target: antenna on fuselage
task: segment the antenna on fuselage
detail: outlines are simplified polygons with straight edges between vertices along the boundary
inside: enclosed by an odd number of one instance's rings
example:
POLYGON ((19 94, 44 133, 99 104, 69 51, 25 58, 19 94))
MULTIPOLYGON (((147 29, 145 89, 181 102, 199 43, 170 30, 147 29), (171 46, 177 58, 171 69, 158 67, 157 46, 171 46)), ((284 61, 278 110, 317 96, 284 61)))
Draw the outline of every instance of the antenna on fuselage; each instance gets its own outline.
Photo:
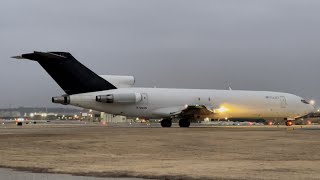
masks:
POLYGON ((226 89, 231 91, 232 90, 231 85, 231 83, 227 81, 225 81, 225 85, 227 88, 226 89))

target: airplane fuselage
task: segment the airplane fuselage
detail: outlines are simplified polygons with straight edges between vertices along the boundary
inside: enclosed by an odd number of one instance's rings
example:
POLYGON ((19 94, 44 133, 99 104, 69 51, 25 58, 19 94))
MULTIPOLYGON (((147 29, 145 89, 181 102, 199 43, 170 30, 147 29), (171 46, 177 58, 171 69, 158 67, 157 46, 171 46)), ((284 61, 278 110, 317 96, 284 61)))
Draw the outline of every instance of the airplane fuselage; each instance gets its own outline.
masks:
MULTIPOLYGON (((135 117, 156 118, 165 118, 170 117, 176 112, 182 111, 186 106, 195 105, 204 106, 213 113, 205 115, 205 116, 212 119, 233 118, 294 118, 303 116, 313 111, 313 106, 302 102, 302 98, 292 94, 276 92, 262 91, 219 90, 191 89, 176 89, 154 88, 123 88, 119 89, 72 95, 70 97, 70 104, 73 105, 105 112, 113 114, 135 117), (96 96, 110 94, 127 94, 129 93, 135 93, 141 95, 141 101, 133 103, 105 103, 96 101, 96 96)), ((198 117, 196 113, 194 117, 198 117)))

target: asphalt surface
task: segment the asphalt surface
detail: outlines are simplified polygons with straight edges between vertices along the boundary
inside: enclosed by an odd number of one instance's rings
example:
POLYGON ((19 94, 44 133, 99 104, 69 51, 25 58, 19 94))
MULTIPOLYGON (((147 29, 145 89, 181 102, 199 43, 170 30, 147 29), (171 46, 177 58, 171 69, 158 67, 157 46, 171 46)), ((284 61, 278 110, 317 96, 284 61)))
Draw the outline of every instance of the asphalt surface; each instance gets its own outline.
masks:
POLYGON ((137 178, 110 178, 102 177, 104 178, 95 177, 75 176, 63 174, 58 174, 38 173, 33 173, 20 171, 16 171, 9 169, 0 168, 0 179, 3 180, 140 180, 137 178))

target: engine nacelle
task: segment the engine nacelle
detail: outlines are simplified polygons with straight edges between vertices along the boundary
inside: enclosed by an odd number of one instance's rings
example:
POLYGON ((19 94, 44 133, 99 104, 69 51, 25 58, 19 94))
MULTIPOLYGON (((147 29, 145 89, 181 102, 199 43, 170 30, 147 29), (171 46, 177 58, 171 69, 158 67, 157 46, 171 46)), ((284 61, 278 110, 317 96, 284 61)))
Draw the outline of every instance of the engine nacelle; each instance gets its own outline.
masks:
POLYGON ((61 96, 57 97, 52 97, 52 101, 53 103, 57 103, 61 104, 66 105, 70 104, 70 97, 68 96, 61 96))
POLYGON ((116 93, 118 94, 114 94, 100 95, 96 96, 96 100, 97 102, 108 103, 136 103, 141 101, 142 99, 142 97, 140 93, 116 93))

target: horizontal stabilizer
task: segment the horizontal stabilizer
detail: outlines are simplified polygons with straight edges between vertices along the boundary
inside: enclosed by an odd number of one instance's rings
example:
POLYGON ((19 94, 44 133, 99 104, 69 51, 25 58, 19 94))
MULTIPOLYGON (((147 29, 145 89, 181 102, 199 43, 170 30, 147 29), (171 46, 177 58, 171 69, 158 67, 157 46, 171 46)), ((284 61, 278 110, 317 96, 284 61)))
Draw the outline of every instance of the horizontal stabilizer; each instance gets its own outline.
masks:
POLYGON ((26 59, 21 56, 13 56, 10 58, 21 59, 26 59))

